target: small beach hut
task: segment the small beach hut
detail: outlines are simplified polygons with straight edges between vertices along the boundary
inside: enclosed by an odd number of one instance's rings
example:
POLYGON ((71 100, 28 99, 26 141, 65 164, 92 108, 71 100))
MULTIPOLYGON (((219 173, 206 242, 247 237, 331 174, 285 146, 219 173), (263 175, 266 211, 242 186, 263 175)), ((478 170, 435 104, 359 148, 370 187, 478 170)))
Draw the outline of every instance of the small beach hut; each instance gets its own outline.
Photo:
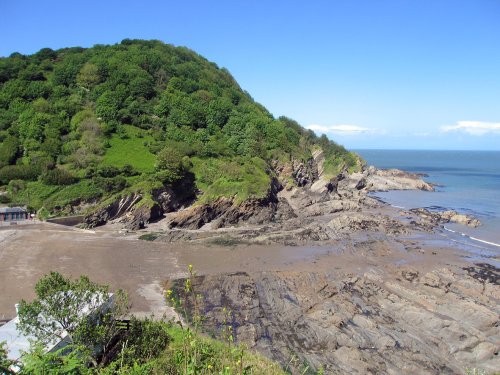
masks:
POLYGON ((18 207, 4 207, 0 208, 0 222, 7 222, 20 221, 25 220, 29 218, 29 214, 26 209, 18 207))

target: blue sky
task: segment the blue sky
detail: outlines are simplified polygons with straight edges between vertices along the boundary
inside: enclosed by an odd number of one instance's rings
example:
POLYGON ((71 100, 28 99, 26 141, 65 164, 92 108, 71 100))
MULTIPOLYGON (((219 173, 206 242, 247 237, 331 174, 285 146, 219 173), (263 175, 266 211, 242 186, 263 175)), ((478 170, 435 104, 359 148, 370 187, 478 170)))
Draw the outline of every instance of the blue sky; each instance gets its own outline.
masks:
POLYGON ((35 1, 1 0, 0 5, 0 56, 6 56, 15 51, 30 54, 44 47, 90 46, 118 42, 125 38, 159 39, 171 44, 187 46, 229 70, 245 90, 277 116, 285 115, 351 148, 472 149, 500 149, 500 0, 418 0, 242 1, 35 1))

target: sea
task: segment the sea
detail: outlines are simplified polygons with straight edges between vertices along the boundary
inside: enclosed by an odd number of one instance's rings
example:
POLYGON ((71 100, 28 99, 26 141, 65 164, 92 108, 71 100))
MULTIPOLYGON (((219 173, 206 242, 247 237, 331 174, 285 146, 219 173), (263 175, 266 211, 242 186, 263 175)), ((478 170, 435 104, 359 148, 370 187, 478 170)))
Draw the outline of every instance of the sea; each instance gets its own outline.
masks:
POLYGON ((450 209, 477 217, 483 223, 478 228, 471 228, 458 224, 446 224, 444 229, 450 233, 457 234, 481 246, 496 250, 500 255, 500 151, 487 151, 385 150, 354 150, 369 164, 381 169, 395 168, 415 173, 424 174, 423 179, 436 185, 436 192, 414 191, 394 191, 373 193, 380 199, 394 206, 407 209, 421 207, 433 210, 445 210, 450 209))

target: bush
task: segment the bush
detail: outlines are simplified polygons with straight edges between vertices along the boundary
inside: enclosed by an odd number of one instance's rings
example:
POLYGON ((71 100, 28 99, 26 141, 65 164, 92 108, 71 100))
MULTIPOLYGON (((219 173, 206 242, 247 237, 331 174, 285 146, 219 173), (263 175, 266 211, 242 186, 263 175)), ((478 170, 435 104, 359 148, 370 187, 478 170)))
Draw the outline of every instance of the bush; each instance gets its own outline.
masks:
POLYGON ((103 166, 99 168, 98 168, 96 172, 97 175, 106 178, 110 178, 118 176, 120 174, 120 170, 116 167, 112 166, 103 166))
POLYGON ((173 182, 183 177, 184 172, 183 163, 183 159, 184 155, 176 149, 169 147, 165 147, 159 152, 157 156, 156 169, 157 172, 161 172, 161 177, 163 181, 168 182, 173 182))
POLYGON ((122 167, 121 171, 122 175, 126 176, 127 177, 135 176, 139 174, 139 172, 134 169, 132 165, 128 164, 126 164, 122 167))
POLYGON ((77 178, 68 171, 64 169, 57 168, 52 170, 48 170, 43 173, 41 177, 42 182, 48 185, 69 185, 73 184, 77 182, 77 178))
POLYGON ((160 355, 168 345, 170 341, 170 337, 165 323, 146 318, 142 320, 133 317, 131 321, 130 330, 127 336, 128 346, 128 358, 132 358, 141 362, 144 363, 160 355))
POLYGON ((50 214, 48 210, 44 207, 43 207, 39 209, 37 213, 37 217, 41 220, 45 220, 50 217, 50 214))
POLYGON ((122 190, 128 186, 127 182, 125 178, 121 176, 117 176, 110 178, 106 178, 98 176, 93 179, 96 186, 104 191, 109 193, 114 192, 118 192, 122 190))
POLYGON ((22 180, 10 180, 8 186, 8 190, 11 195, 16 193, 26 188, 26 182, 22 180))
POLYGON ((0 169, 0 182, 3 184, 7 184, 13 180, 24 180, 33 181, 37 179, 41 172, 41 170, 38 166, 30 165, 10 165, 4 167, 0 169))

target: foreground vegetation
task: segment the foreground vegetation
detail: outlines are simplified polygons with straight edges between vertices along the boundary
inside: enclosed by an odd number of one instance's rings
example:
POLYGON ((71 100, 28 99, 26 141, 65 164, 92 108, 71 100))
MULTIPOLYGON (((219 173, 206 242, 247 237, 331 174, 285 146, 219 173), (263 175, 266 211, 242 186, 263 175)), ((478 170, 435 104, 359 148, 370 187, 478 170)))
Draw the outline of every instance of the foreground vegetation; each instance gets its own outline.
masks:
MULTIPOLYGON (((28 352, 24 353, 19 362, 13 363, 7 359, 5 348, 0 344, 0 373, 11 374, 14 365, 18 368, 20 374, 99 374, 103 375, 124 374, 284 374, 280 366, 233 343, 232 336, 227 335, 224 342, 214 340, 202 335, 197 325, 189 326, 179 322, 132 318, 126 330, 122 318, 128 313, 126 295, 121 291, 115 292, 114 304, 105 305, 109 291, 107 286, 95 284, 83 276, 75 281, 53 272, 39 280, 35 288, 37 298, 31 302, 22 301, 20 305, 18 329, 36 338, 28 352), (54 339, 65 338, 69 345, 48 353, 46 349, 54 339), (88 308, 91 314, 80 314, 88 308)), ((191 291, 186 289, 186 299, 191 291)))
POLYGON ((43 207, 48 214, 66 214, 82 203, 99 203, 128 192, 141 192, 146 197, 159 185, 174 185, 187 175, 193 175, 193 188, 200 191, 200 199, 206 202, 225 196, 239 201, 265 196, 274 173, 270 162, 289 163, 293 160, 307 161, 315 148, 321 147, 326 153, 325 171, 332 176, 344 169, 353 170, 359 167, 358 157, 324 137, 319 138, 286 117, 275 118, 240 88, 229 72, 184 47, 175 47, 158 41, 127 40, 115 45, 97 45, 91 48, 65 48, 56 51, 46 48, 30 56, 13 53, 9 58, 0 58, 0 190, 6 190, 1 199, 13 205, 26 205, 37 210, 43 207))

